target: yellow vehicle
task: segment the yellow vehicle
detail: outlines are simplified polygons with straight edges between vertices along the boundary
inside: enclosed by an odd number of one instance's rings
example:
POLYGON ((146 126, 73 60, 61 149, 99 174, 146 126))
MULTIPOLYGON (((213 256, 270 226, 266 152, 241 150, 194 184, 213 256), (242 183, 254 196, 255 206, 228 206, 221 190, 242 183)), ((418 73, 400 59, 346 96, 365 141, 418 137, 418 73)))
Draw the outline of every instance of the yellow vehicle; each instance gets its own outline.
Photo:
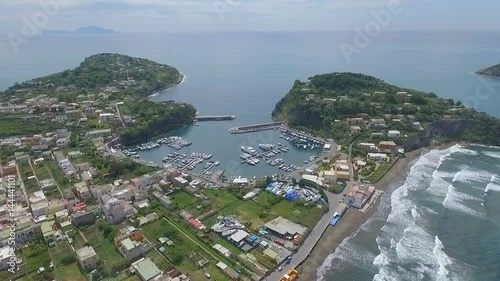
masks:
POLYGON ((292 269, 279 280, 282 281, 292 281, 297 279, 298 275, 298 271, 296 269, 292 269))

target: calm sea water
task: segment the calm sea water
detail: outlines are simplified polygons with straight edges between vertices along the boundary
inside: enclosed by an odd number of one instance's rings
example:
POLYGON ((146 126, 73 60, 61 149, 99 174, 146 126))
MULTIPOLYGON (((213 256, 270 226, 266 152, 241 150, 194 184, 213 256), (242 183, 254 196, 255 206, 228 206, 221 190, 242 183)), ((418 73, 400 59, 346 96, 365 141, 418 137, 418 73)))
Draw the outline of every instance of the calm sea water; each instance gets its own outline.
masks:
MULTIPOLYGON (((101 52, 114 52, 143 57, 174 66, 188 76, 184 83, 153 98, 155 100, 173 100, 193 103, 201 114, 236 114, 238 119, 227 122, 207 122, 176 132, 194 143, 185 151, 210 152, 231 175, 258 176, 278 171, 262 163, 254 167, 239 164, 239 146, 282 141, 276 133, 253 134, 234 136, 227 133, 229 127, 270 121, 270 114, 275 104, 291 87, 295 79, 306 79, 311 75, 339 71, 349 71, 370 74, 400 86, 434 92, 438 95, 466 102, 479 110, 500 117, 500 80, 479 77, 471 72, 500 62, 500 33, 436 33, 394 32, 382 34, 348 63, 338 45, 343 42, 351 43, 354 35, 348 32, 316 33, 236 33, 194 34, 122 34, 99 36, 48 36, 35 38, 22 47, 19 54, 13 54, 4 36, 0 37, 0 90, 14 83, 77 66, 85 56, 101 52)), ((494 148, 471 147, 467 148, 456 147, 447 151, 430 153, 415 164, 407 181, 392 187, 395 191, 392 196, 386 196, 377 215, 354 236, 346 240, 318 271, 318 279, 330 280, 499 280, 499 201, 497 172, 499 151, 494 148)), ((290 163, 300 164, 316 151, 294 149, 282 157, 290 163)), ((169 151, 164 148, 144 153, 145 160, 158 161, 169 151)))

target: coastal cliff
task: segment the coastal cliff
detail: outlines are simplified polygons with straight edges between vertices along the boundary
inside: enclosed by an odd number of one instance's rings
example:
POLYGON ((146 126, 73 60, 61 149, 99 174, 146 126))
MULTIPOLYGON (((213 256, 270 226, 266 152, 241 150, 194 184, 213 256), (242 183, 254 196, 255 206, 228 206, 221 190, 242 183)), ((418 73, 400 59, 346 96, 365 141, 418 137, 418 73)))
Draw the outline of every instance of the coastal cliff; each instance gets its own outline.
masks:
POLYGON ((486 76, 500 78, 500 64, 499 64, 486 68, 482 69, 476 72, 478 74, 486 76))
POLYGON ((307 131, 311 133, 338 140, 340 144, 348 144, 355 139, 372 142, 381 140, 388 130, 397 130, 404 137, 394 140, 397 144, 409 150, 429 145, 432 139, 442 142, 470 142, 500 146, 500 120, 471 108, 467 108, 458 100, 440 98, 435 94, 404 88, 389 84, 382 80, 374 77, 357 73, 332 73, 313 76, 305 82, 296 80, 292 88, 276 105, 272 113, 274 119, 285 123, 290 126, 307 131), (384 122, 384 127, 373 126, 372 122, 384 122), (351 127, 359 127, 359 132, 353 135, 351 127), (355 119, 362 119, 359 125, 355 119))

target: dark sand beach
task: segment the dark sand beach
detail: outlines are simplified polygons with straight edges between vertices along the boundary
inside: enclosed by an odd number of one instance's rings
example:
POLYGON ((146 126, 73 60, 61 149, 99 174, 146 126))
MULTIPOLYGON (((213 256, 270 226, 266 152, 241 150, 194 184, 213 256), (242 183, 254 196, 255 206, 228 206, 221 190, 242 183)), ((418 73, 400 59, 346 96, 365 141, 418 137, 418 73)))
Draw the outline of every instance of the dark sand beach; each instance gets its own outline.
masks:
MULTIPOLYGON (((298 268, 300 275, 300 280, 316 280, 316 276, 317 270, 322 264, 329 254, 333 253, 339 244, 346 238, 359 229, 359 227, 369 219, 377 210, 381 198, 377 198, 371 205, 367 212, 363 213, 355 209, 349 209, 344 215, 337 225, 328 227, 316 246, 311 253, 309 258, 298 268)), ((407 174, 408 165, 428 150, 424 148, 406 154, 405 158, 399 159, 397 163, 375 184, 376 189, 380 190, 384 190, 391 184, 400 180, 404 180, 407 174)))

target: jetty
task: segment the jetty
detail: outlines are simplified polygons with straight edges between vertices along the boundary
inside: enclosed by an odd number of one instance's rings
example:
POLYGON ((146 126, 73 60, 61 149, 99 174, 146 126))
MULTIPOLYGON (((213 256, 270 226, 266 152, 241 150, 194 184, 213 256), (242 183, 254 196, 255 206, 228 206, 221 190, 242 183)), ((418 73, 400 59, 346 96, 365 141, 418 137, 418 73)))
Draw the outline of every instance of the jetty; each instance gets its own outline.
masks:
POLYGON ((207 115, 205 116, 196 116, 194 119, 194 121, 222 121, 233 120, 237 118, 237 116, 235 115, 207 115))
POLYGON ((228 129, 228 132, 232 134, 238 134, 254 132, 261 131, 269 130, 277 128, 277 127, 282 125, 282 123, 280 122, 270 122, 272 123, 267 123, 257 124, 245 126, 235 127, 228 129))

